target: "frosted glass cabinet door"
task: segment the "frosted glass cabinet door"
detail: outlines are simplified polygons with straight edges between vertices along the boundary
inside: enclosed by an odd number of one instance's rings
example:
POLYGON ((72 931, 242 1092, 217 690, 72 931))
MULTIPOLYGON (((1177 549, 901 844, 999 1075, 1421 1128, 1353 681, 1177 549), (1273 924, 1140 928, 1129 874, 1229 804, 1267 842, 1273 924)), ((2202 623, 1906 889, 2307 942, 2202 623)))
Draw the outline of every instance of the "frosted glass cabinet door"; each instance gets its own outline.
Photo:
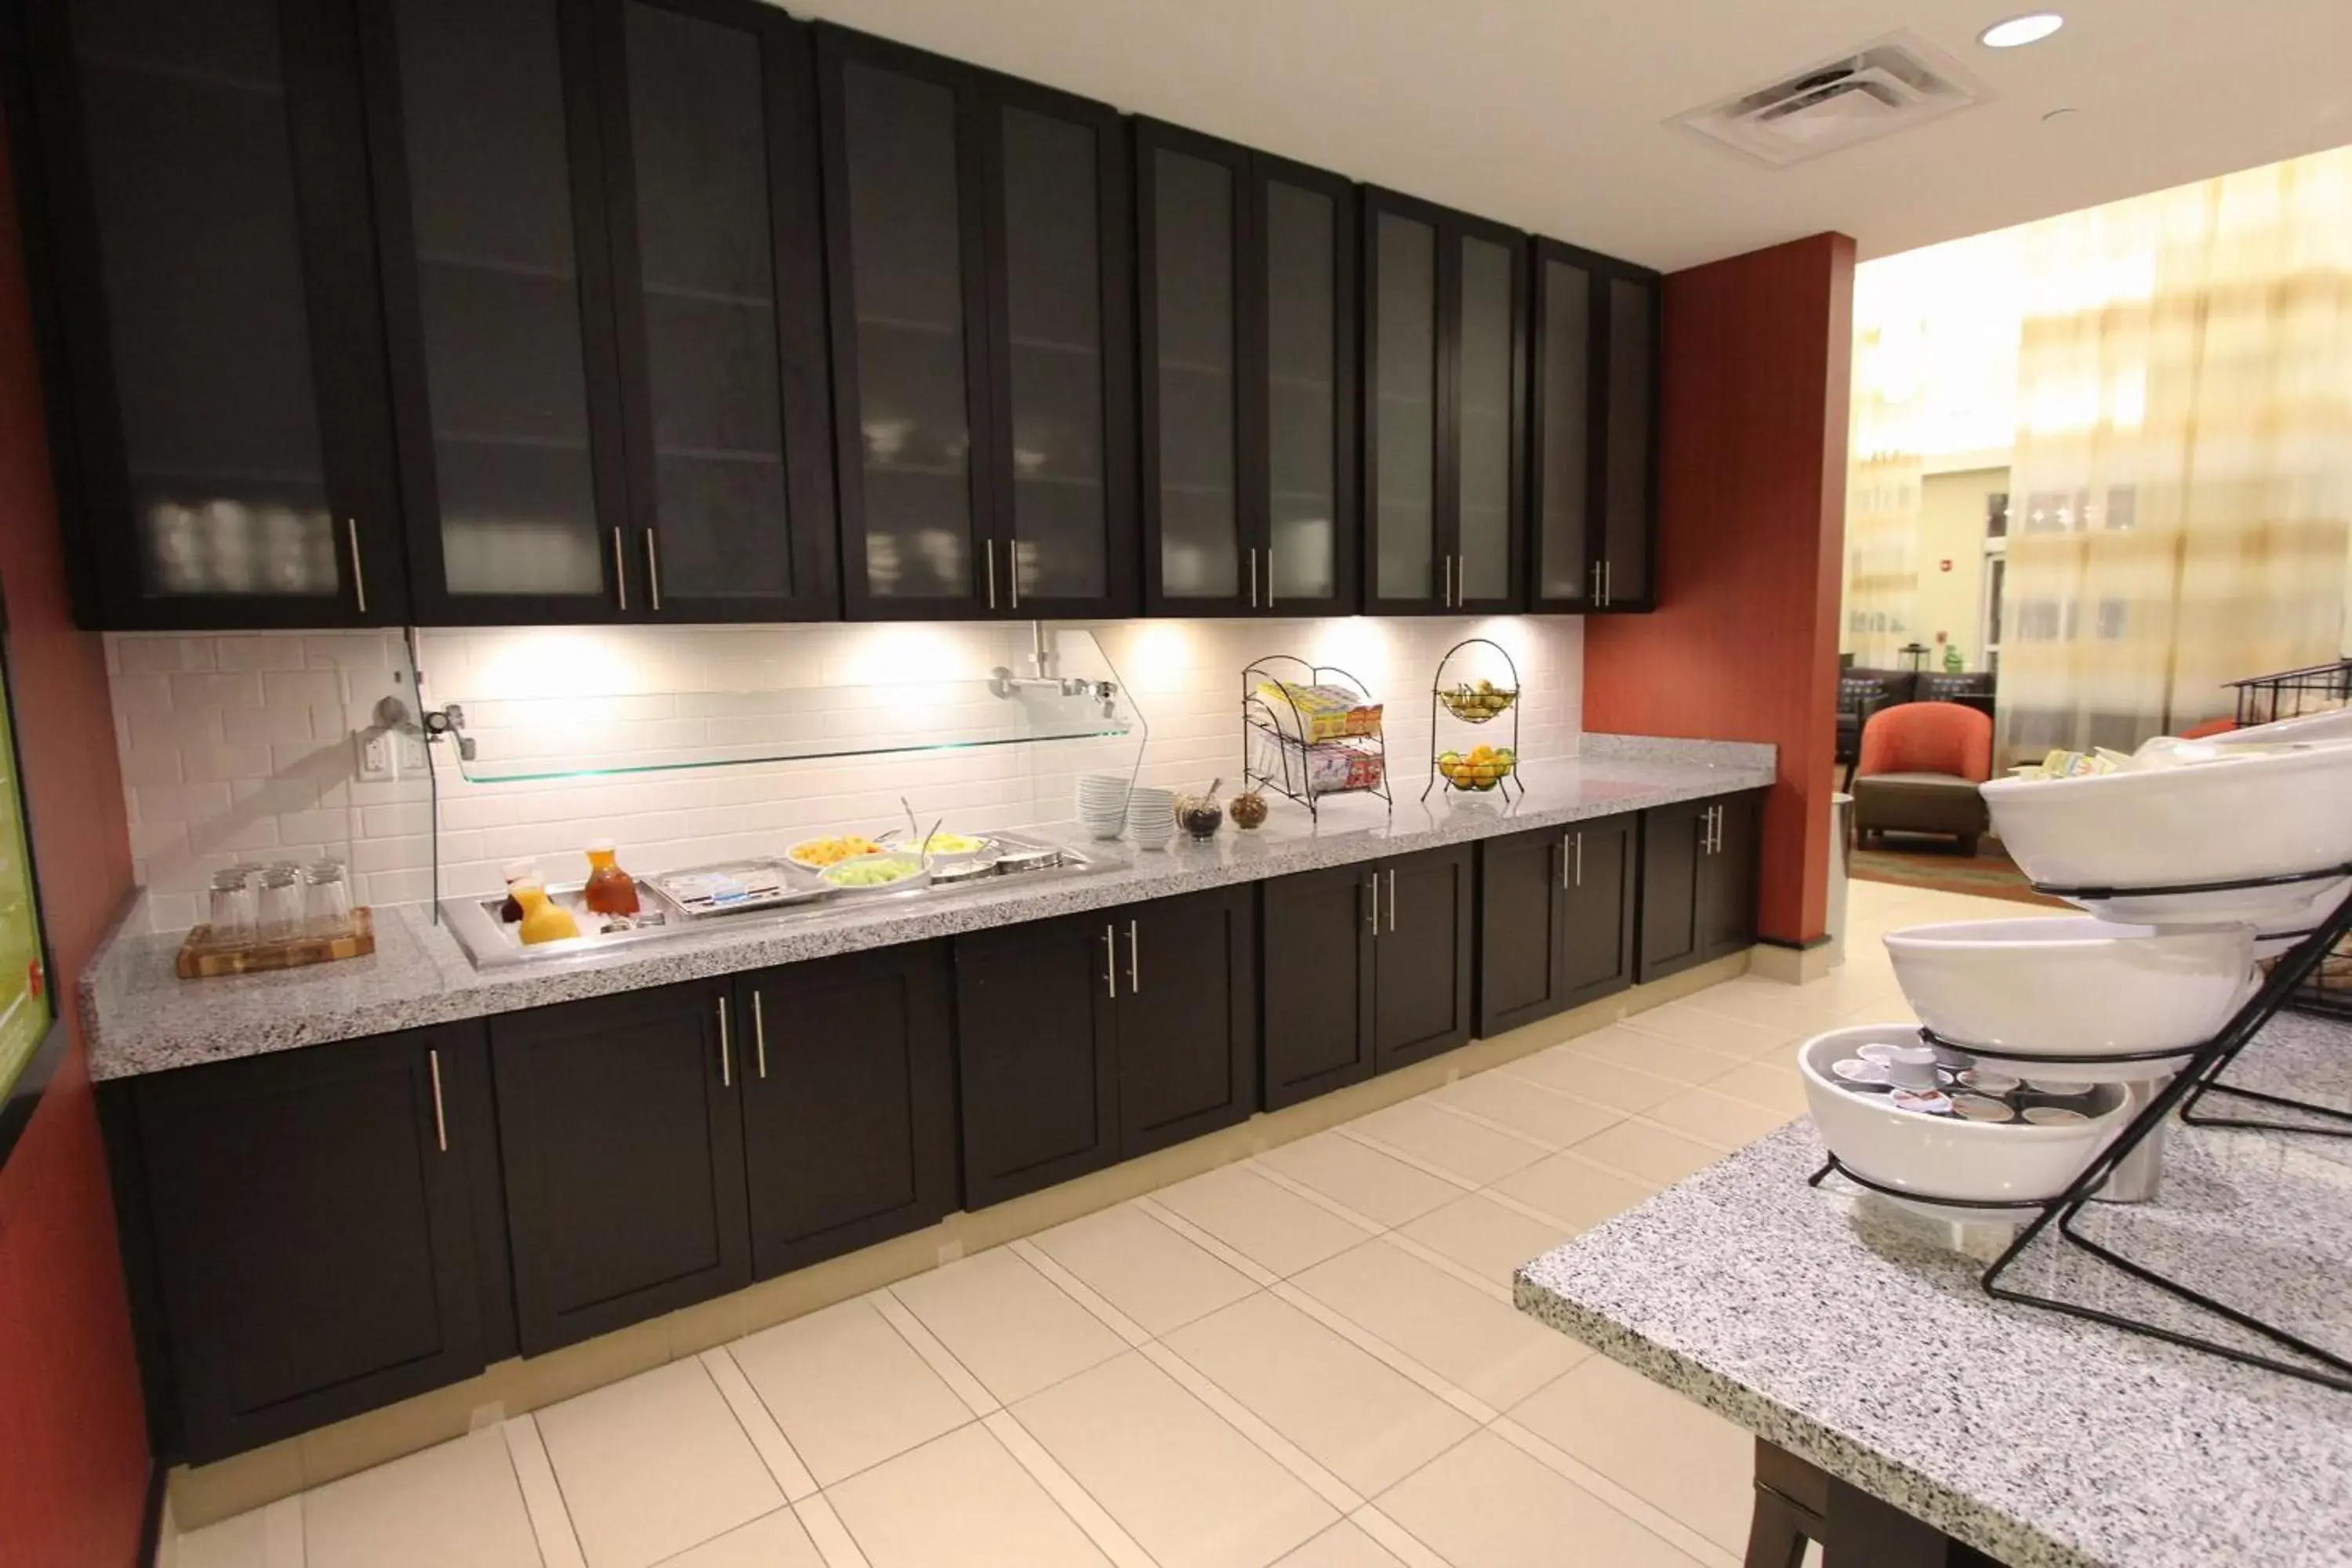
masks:
POLYGON ((30 98, 41 132, 20 138, 20 153, 37 146, 47 165, 63 354, 73 368, 68 429, 81 459, 65 498, 89 557, 98 617, 114 626, 312 626, 400 620, 405 603, 380 310, 368 240, 367 173, 353 16, 341 5, 230 0, 195 9, 161 0, 58 0, 26 8, 30 98))
POLYGON ((1459 241, 1459 320, 1456 331, 1454 420, 1457 456, 1454 464, 1454 607, 1467 609, 1517 608, 1521 499, 1518 289, 1525 247, 1517 236, 1466 236, 1459 241))
POLYGON ((1591 478, 1599 470, 1590 456, 1593 365, 1592 271, 1563 248, 1538 242, 1535 325, 1534 523, 1537 543, 1535 594, 1539 603, 1580 609, 1599 591, 1590 521, 1591 478))
POLYGON ((1443 594, 1441 556, 1446 553, 1438 515, 1440 430, 1438 233, 1433 225, 1373 202, 1366 206, 1370 331, 1366 347, 1371 412, 1368 423, 1368 610, 1436 605, 1443 594))
POLYGON ((609 619, 626 612, 625 496, 594 133, 586 7, 571 0, 380 0, 389 7, 396 101, 378 107, 394 148, 385 245, 412 548, 427 615, 461 621, 609 619))
POLYGON ((1148 591, 1155 602, 1206 614, 1237 613, 1255 606, 1255 562, 1244 562, 1250 531, 1242 489, 1240 268, 1242 210, 1248 154, 1228 143, 1174 139, 1155 126, 1141 130, 1139 199, 1145 204, 1145 373, 1147 532, 1156 535, 1156 561, 1147 564, 1148 591))
POLYGON ((1657 605, 1654 574, 1660 279, 1654 271, 1547 238, 1534 245, 1536 276, 1531 331, 1530 457, 1534 576, 1528 606, 1538 612, 1645 612, 1657 605))
POLYGON ((645 613, 671 621, 829 619, 838 616, 824 353, 814 78, 806 27, 751 0, 623 0, 598 13, 606 146, 627 153, 608 158, 616 302, 630 455, 632 573, 641 573, 645 613))
POLYGON ((1357 608, 1356 564, 1362 527, 1357 513, 1356 438, 1360 405, 1356 393, 1355 196, 1351 184, 1338 175, 1259 155, 1253 160, 1257 184, 1256 233, 1263 250, 1266 519, 1262 545, 1267 588, 1260 607, 1278 613, 1350 614, 1357 608))

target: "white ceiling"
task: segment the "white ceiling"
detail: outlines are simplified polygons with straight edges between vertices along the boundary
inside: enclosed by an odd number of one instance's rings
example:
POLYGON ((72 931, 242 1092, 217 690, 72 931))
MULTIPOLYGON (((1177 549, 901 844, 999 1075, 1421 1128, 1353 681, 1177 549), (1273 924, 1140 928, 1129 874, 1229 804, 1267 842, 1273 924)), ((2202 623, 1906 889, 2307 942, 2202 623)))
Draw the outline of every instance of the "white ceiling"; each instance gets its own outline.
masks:
POLYGON ((2022 0, 785 0, 788 8, 919 45, 1653 266, 1671 269, 1831 228, 1854 236, 1864 257, 1889 253, 2352 142, 2352 0, 2055 0, 2068 24, 2053 39, 2019 50, 1991 51, 1973 41, 1984 26, 2032 5, 2022 0), (1770 80, 1901 27, 1938 45, 1992 89, 1992 102, 1782 171, 1766 169, 1665 123, 1672 116, 1770 80))

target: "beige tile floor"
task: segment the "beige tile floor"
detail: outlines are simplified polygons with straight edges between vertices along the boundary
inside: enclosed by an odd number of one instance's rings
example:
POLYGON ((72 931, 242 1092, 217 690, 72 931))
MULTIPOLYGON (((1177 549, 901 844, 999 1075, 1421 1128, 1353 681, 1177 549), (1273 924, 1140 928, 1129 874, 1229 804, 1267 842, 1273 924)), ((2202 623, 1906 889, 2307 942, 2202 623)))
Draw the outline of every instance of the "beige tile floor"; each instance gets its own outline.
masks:
POLYGON ((1847 963, 1802 989, 1743 978, 1162 1191, 181 1537, 181 1568, 1031 1568, 1110 1564, 1124 1568, 1517 1568, 1528 1564, 1737 1568, 1748 1514, 1749 1441, 1738 1429, 1512 1310, 1511 1269, 1801 1112, 1803 1097, 1789 1059, 1798 1037, 1844 1022, 1907 1016, 1876 936, 1903 923, 2026 913, 2017 905, 1856 883, 1847 963))

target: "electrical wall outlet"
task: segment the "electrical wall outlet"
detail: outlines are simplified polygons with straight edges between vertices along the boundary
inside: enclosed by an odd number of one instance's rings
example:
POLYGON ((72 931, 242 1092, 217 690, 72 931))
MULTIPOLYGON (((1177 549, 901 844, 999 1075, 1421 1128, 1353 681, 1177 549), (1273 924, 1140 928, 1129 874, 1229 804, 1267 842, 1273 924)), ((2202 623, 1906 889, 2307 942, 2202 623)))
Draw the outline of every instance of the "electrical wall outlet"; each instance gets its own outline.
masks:
POLYGON ((379 728, 354 731, 353 736, 357 765, 357 776, 360 782, 393 782, 397 776, 396 759, 393 735, 379 728))
POLYGON ((396 772, 402 777, 422 777, 430 767, 425 736, 410 729, 391 731, 396 772))

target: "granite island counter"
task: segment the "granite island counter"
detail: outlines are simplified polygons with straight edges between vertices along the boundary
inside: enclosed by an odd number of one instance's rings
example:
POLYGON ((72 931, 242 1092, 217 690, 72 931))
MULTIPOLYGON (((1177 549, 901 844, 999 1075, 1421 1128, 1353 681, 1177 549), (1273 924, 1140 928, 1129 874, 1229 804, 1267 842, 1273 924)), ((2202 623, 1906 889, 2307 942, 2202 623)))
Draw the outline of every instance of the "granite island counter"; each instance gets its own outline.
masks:
POLYGON ((182 981, 172 971, 180 933, 148 930, 137 901, 86 970, 79 997, 94 1079, 119 1079, 572 1001, 1075 913, 1768 786, 1775 780, 1771 745, 1589 735, 1582 758, 1528 764, 1524 796, 1451 795, 1416 802, 1403 776, 1392 815, 1360 795, 1325 801, 1320 826, 1286 801, 1254 833, 1227 827, 1202 844, 1179 837, 1165 852, 1088 842, 1077 823, 1049 824, 1043 835, 1079 846, 1096 863, 1087 870, 921 897, 822 904, 785 918, 682 931, 675 938, 559 962, 478 970, 427 905, 401 905, 377 910, 377 952, 364 958, 257 975, 182 981))
MULTIPOLYGON (((1976 1561, 1971 1548, 2015 1568, 2309 1568, 2352 1563, 2352 1394, 2046 1310, 1990 1300, 1977 1284, 1984 1260, 1949 1247, 1950 1232, 1870 1197, 1807 1190, 1824 1152, 1809 1121, 1801 1120, 1520 1269, 1515 1286, 1520 1308, 1758 1435, 1759 1498, 1789 1458, 1864 1495, 1863 1506, 1962 1545, 1914 1556, 1868 1552, 1844 1560, 1877 1568, 1976 1561)), ((2173 1126, 2158 1203, 2096 1206, 2085 1219, 2099 1240, 2342 1353, 2352 1347, 2352 1145, 2339 1138, 2173 1126)), ((2352 1027, 2290 1016, 2273 1022, 2233 1072, 2231 1081, 2352 1106, 2352 1027)), ((2074 1255, 2043 1257, 2037 1289, 2162 1320, 2168 1300, 2074 1255)))

